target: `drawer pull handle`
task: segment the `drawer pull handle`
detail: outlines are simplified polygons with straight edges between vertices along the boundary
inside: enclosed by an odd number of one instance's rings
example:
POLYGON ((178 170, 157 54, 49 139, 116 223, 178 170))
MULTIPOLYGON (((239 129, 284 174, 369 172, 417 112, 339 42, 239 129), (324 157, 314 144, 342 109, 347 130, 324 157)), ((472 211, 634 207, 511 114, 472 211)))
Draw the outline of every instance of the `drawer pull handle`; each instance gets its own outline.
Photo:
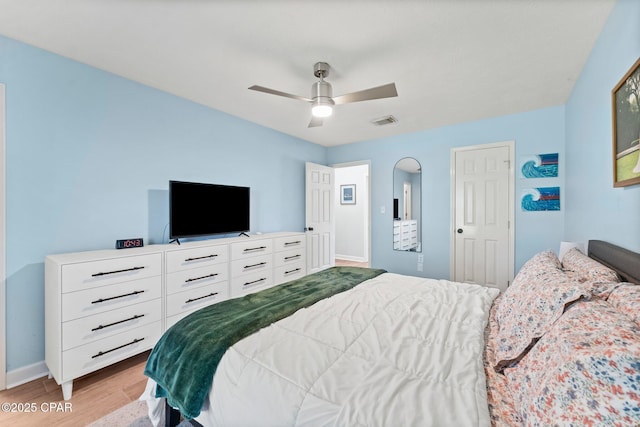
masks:
POLYGON ((96 358, 117 350, 137 343, 144 340, 144 338, 137 338, 132 341, 132 342, 113 348, 109 350, 103 351, 98 352, 97 354, 92 356, 92 358, 96 358))
POLYGON ((138 270, 146 268, 143 266, 137 266, 139 267, 134 267, 127 269, 118 270, 105 272, 101 272, 93 274, 92 273, 92 277, 97 277, 107 275, 120 273, 138 270))
POLYGON ((248 269, 262 266, 268 264, 265 262, 260 262, 260 263, 249 265, 244 266, 244 269, 248 269))
POLYGON ((286 275, 297 272, 301 270, 301 268, 297 268, 292 270, 286 271, 285 272, 284 274, 286 275))
POLYGON ((288 256, 283 259, 286 261, 293 259, 298 258, 302 255, 298 254, 295 254, 297 255, 288 256))
POLYGON ((301 242, 299 239, 298 241, 286 242, 285 241, 284 246, 295 245, 300 244, 301 242))
POLYGON ((104 325, 100 325, 95 328, 91 329, 91 331, 96 331, 109 327, 117 325, 123 323, 140 318, 146 316, 143 314, 141 315, 134 315, 133 317, 115 322, 108 324, 104 325))
POLYGON ((263 250, 266 249, 266 246, 259 246, 261 247, 250 248, 244 249, 243 252, 247 252, 263 250))
POLYGON ((217 292, 213 292, 207 295, 191 299, 186 300, 185 302, 186 304, 214 296, 218 294, 217 292))
POLYGON ((122 298, 139 294, 146 292, 143 290, 139 290, 141 291, 135 291, 130 293, 108 298, 103 298, 90 302, 93 304, 101 303, 104 302, 120 298, 122 298))
POLYGON ((260 278, 260 279, 249 282, 244 283, 243 286, 247 286, 251 285, 267 280, 267 278, 260 278))
POLYGON ((199 277, 186 279, 185 282, 185 283, 189 283, 190 282, 204 279, 214 277, 218 275, 218 273, 213 273, 211 274, 199 277))
POLYGON ((194 257, 185 259, 185 262, 189 262, 194 261, 211 258, 214 258, 218 256, 217 254, 210 254, 212 255, 208 255, 199 257, 194 257))

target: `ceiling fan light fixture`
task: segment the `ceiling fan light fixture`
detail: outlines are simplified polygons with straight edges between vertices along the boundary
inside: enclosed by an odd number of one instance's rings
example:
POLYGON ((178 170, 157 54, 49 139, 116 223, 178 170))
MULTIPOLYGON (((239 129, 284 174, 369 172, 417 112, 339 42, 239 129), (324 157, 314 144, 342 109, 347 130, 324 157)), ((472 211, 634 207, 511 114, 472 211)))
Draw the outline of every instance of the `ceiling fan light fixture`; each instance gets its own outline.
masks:
POLYGON ((312 116, 322 118, 331 116, 333 111, 333 103, 321 99, 317 99, 313 102, 312 111, 312 116))

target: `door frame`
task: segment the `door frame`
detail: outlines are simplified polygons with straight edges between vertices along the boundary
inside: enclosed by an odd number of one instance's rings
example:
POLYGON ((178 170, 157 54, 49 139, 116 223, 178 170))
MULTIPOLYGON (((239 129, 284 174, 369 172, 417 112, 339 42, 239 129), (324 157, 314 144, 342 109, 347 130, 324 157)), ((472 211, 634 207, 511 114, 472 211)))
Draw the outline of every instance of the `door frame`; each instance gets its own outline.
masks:
POLYGON ((372 221, 371 200, 371 160, 359 160, 361 161, 356 161, 332 164, 333 169, 357 166, 367 165, 368 173, 366 189, 368 206, 365 209, 367 217, 366 243, 367 259, 368 264, 371 265, 372 243, 371 244, 372 232, 372 226, 371 219, 372 221))
POLYGON ((0 83, 0 390, 6 389, 6 104, 5 100, 6 96, 5 84, 0 83))
POLYGON ((457 152, 478 150, 491 148, 506 147, 509 149, 509 174, 508 191, 509 195, 508 222, 508 246, 509 250, 508 269, 508 286, 512 283, 514 277, 515 263, 515 140, 459 147, 455 147, 451 149, 450 184, 450 200, 451 206, 450 210, 451 214, 450 221, 450 277, 452 281, 455 276, 455 268, 456 238, 455 234, 456 226, 456 176, 455 155, 457 152))

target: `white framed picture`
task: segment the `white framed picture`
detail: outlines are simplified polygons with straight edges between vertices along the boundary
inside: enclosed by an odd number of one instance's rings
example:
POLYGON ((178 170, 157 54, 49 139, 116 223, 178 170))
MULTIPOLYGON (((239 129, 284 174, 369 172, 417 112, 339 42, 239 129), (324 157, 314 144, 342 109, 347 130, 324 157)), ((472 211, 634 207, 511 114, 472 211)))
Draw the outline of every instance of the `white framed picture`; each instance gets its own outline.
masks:
POLYGON ((340 185, 340 204, 356 204, 356 184, 351 184, 347 185, 340 185))

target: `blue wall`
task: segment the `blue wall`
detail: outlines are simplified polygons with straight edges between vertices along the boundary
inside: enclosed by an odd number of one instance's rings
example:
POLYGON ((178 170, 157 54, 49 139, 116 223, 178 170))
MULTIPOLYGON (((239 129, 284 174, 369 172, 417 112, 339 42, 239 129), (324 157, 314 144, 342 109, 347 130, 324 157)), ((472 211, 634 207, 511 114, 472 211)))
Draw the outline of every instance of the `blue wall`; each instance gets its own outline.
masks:
POLYGON ((371 159, 372 211, 372 265, 400 273, 445 278, 449 277, 450 219, 450 149, 454 147, 515 140, 515 160, 517 164, 522 156, 538 153, 559 152, 559 178, 526 180, 516 177, 516 224, 515 271, 531 256, 544 249, 557 250, 561 239, 586 243, 590 239, 603 239, 640 252, 640 185, 615 189, 612 184, 611 107, 611 90, 640 56, 640 0, 618 0, 596 44, 566 105, 366 142, 329 148, 329 164, 371 159), (422 206, 424 273, 416 272, 417 254, 392 251, 392 171, 394 163, 405 156, 415 157, 422 165, 423 177, 422 206), (522 190, 534 186, 557 186, 561 188, 561 212, 521 212, 518 203, 522 190), (385 214, 379 213, 385 205, 385 214))
POLYGON ((619 0, 613 10, 567 103, 566 111, 567 183, 567 210, 565 214, 565 240, 576 241, 585 243, 590 239, 601 239, 640 252, 640 185, 618 188, 613 188, 611 91, 640 56, 640 0, 619 0))
MULTIPOLYGON (((329 150, 329 164, 361 160, 371 160, 372 216, 372 265, 400 273, 439 278, 449 278, 450 239, 451 221, 450 206, 450 164, 451 148, 465 146, 515 140, 515 162, 522 155, 556 152, 560 154, 560 176, 556 178, 529 180, 518 179, 516 174, 515 197, 517 203, 522 189, 538 186, 560 186, 562 195, 564 144, 564 106, 546 109, 407 134, 377 140, 334 147, 329 150), (423 272, 417 272, 417 254, 395 251, 392 246, 393 188, 393 169, 396 162, 403 157, 413 157, 422 165, 422 246, 424 257, 423 272), (381 214, 381 207, 385 207, 385 213, 381 214)), ((557 249, 563 233, 563 212, 522 212, 516 207, 516 239, 515 257, 516 269, 534 253, 547 249, 557 249)))
POLYGON ((162 243, 168 232, 168 181, 172 179, 251 186, 251 231, 303 230, 304 224, 304 199, 305 161, 326 164, 326 148, 306 142, 26 45, 0 36, 0 82, 6 83, 7 137, 7 242, 7 370, 11 370, 44 360, 44 258, 46 254, 112 248, 117 238, 142 237, 149 243, 162 243))

